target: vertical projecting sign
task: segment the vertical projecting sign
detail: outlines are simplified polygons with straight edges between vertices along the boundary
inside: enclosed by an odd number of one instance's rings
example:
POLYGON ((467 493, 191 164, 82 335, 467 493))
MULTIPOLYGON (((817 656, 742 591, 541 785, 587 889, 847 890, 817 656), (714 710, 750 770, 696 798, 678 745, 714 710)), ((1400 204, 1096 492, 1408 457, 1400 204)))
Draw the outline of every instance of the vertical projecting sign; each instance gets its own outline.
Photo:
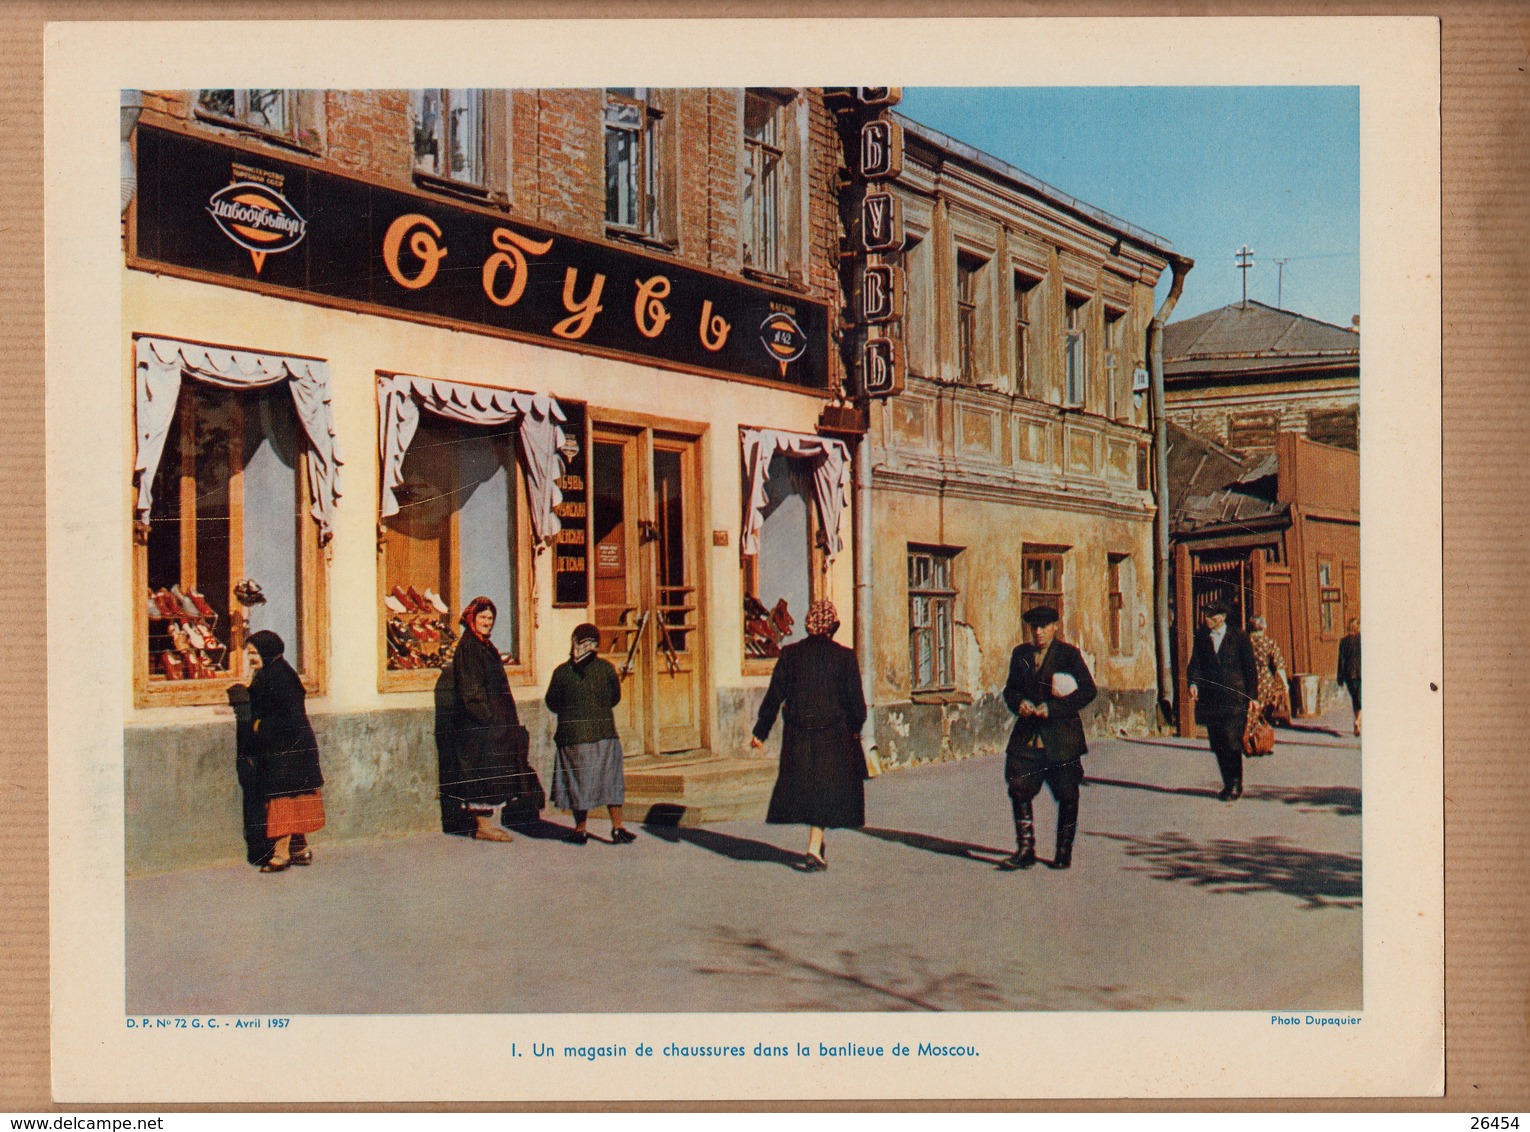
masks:
POLYGON ((859 316, 862 322, 874 324, 903 319, 905 307, 905 290, 903 273, 900 268, 886 265, 868 265, 863 269, 859 291, 859 316))
POLYGON ((856 87, 855 89, 857 101, 863 106, 876 108, 889 107, 901 101, 901 87, 856 87))
POLYGON ((882 180, 895 178, 902 173, 904 146, 903 130, 899 124, 885 119, 878 119, 867 123, 862 127, 859 160, 859 174, 865 180, 882 180))
POLYGON ((588 548, 589 526, 589 467, 586 404, 560 397, 558 402, 564 413, 564 442, 559 451, 563 472, 555 482, 563 497, 554 509, 561 522, 554 559, 554 605, 558 607, 585 607, 589 600, 589 567, 588 548))
POLYGON ((867 341, 864 348, 862 361, 864 392, 869 397, 885 397, 899 394, 903 389, 906 370, 901 343, 893 339, 875 338, 867 341))
POLYGON ((861 239, 863 250, 873 252, 901 250, 904 240, 904 230, 901 201, 890 192, 870 192, 863 198, 861 209, 861 239))

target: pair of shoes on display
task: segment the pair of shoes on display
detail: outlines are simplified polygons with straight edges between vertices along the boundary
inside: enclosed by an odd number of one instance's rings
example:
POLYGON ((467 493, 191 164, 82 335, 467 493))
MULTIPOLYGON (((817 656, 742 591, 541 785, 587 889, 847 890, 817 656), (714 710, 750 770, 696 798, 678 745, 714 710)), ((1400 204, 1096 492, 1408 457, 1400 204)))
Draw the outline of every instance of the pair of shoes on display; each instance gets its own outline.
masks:
POLYGON ((634 834, 624 828, 616 828, 612 830, 611 839, 613 844, 629 844, 635 842, 636 838, 634 834))
POLYGON ((385 604, 396 613, 418 613, 440 615, 447 615, 450 611, 446 603, 427 586, 423 594, 412 586, 394 586, 390 595, 392 602, 385 598, 385 604), (395 601, 400 608, 395 608, 395 601))
POLYGON ((577 830, 573 830, 564 835, 563 840, 567 843, 581 846, 587 844, 589 837, 587 831, 577 830))

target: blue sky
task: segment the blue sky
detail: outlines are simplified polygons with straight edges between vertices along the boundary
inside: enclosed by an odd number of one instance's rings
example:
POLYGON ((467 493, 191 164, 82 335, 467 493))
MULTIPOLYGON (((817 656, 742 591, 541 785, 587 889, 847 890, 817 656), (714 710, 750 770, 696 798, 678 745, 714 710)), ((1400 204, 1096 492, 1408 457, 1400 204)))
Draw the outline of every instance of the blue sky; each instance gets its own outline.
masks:
POLYGON ((1133 88, 905 88, 899 112, 1016 166, 1060 190, 1169 240, 1177 251, 1197 261, 1173 317, 1175 321, 1240 300, 1242 288, 1234 257, 1241 244, 1254 248, 1255 267, 1248 274, 1248 297, 1274 305, 1277 300, 1277 257, 1285 259, 1281 306, 1341 326, 1359 312, 1359 94, 1354 87, 1141 87, 1133 88))

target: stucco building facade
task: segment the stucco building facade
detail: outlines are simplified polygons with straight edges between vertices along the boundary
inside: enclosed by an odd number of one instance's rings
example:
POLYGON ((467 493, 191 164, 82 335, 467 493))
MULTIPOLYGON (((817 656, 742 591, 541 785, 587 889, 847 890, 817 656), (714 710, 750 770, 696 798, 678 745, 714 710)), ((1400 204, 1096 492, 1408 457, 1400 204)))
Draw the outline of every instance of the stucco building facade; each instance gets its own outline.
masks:
POLYGON ((1023 637, 1022 611, 1042 603, 1060 608, 1063 637, 1081 648, 1102 691, 1085 724, 1095 733, 1154 727, 1155 653, 1152 613, 1153 515, 1145 346, 1156 284, 1172 250, 1170 243, 1038 181, 1017 168, 902 117, 905 150, 901 175, 894 182, 907 235, 897 262, 907 281, 907 312, 900 326, 909 376, 901 394, 873 406, 870 423, 876 739, 883 758, 893 764, 1001 750, 1013 719, 1000 698, 1012 649, 1023 637))

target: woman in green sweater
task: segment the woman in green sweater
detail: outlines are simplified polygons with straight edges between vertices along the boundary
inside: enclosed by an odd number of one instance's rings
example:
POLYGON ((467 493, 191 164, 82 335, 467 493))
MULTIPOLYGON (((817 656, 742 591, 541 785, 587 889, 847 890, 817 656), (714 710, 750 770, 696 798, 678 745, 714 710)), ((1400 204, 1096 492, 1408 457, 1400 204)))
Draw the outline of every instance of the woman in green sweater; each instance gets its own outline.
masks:
POLYGON ((613 709, 621 700, 620 679, 613 665, 597 655, 600 635, 596 625, 585 623, 573 630, 570 659, 554 670, 543 702, 559 719, 554 739, 558 749, 552 779, 552 804, 571 810, 576 826, 564 839, 579 846, 588 842, 587 812, 600 805, 608 806, 612 824, 612 844, 627 844, 637 839, 623 825, 622 805, 624 801, 623 753, 615 725, 613 709))

